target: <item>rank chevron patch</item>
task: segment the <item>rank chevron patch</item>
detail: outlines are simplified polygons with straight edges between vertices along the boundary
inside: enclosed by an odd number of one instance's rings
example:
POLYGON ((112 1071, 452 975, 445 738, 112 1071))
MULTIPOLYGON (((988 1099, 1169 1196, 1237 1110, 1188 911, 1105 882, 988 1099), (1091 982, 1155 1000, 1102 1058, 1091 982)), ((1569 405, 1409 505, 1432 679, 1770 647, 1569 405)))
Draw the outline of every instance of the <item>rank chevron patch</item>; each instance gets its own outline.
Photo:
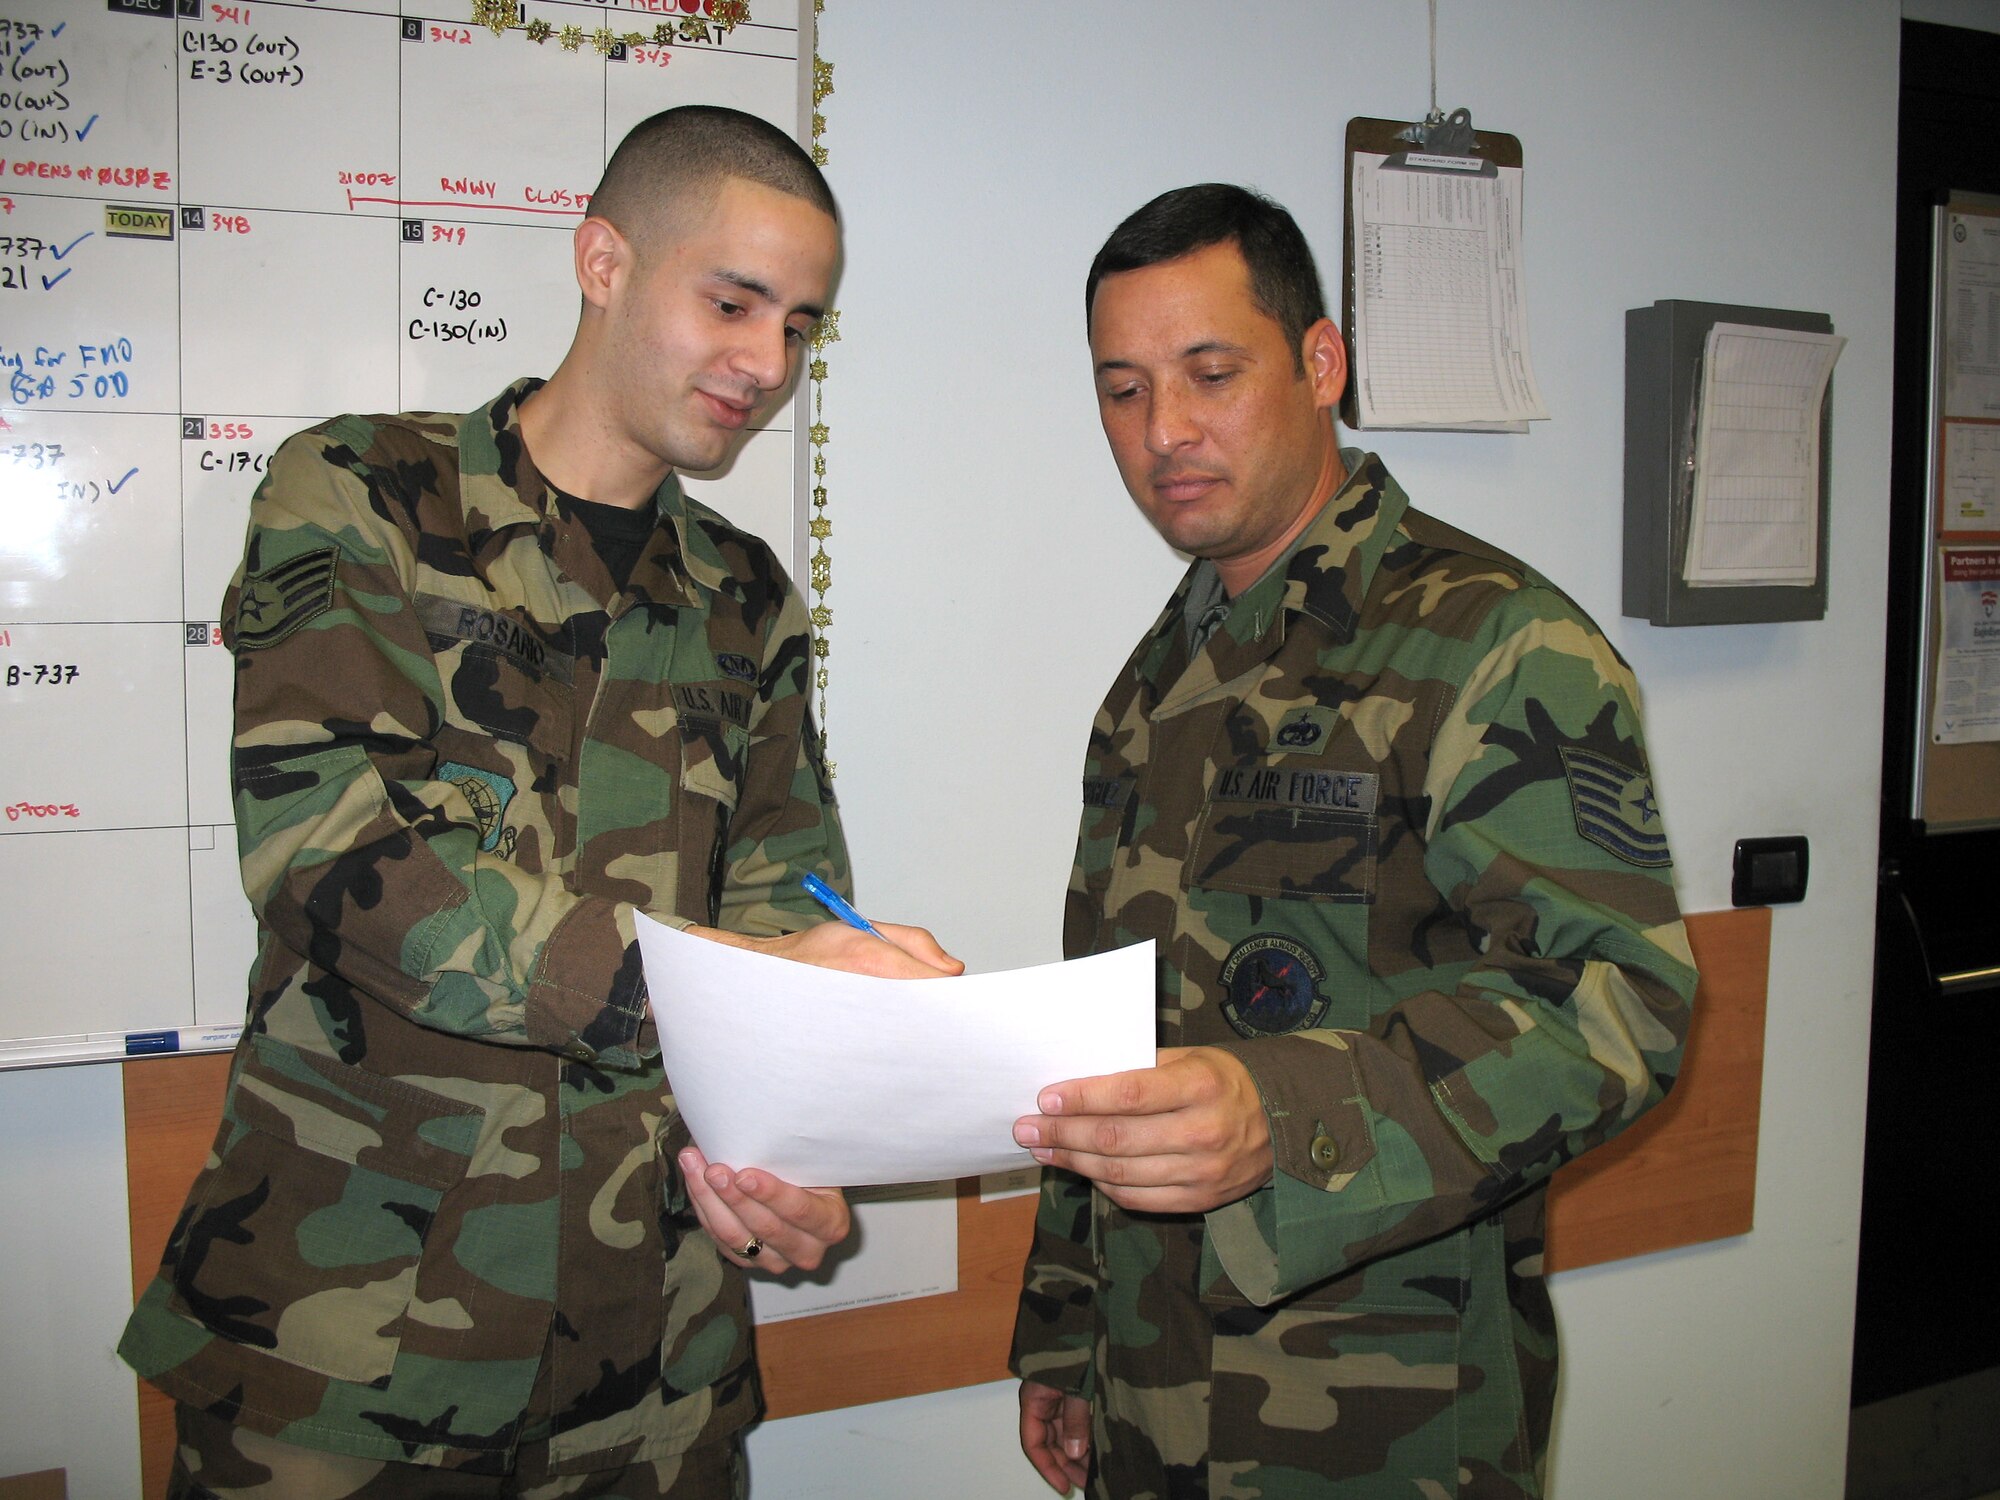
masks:
POLYGON ((337 552, 332 546, 310 551, 247 577, 240 594, 235 619, 237 643, 244 650, 262 649, 276 644, 333 605, 337 552))
POLYGON ((1672 863, 1649 773, 1632 769, 1600 753, 1577 746, 1561 748, 1578 833, 1620 859, 1641 867, 1663 867, 1672 863))

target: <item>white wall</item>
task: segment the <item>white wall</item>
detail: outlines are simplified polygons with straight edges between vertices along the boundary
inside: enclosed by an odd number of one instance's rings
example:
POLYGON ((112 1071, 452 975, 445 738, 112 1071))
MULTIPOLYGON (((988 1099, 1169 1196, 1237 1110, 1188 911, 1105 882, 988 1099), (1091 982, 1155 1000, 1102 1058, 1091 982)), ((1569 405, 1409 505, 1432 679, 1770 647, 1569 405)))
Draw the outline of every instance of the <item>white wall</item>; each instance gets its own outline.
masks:
POLYGON ((2000 30, 2000 0, 1902 0, 1902 19, 1988 31, 2000 30))
MULTIPOLYGON (((1377 445, 1418 503, 1536 561, 1602 622, 1638 670, 1686 908, 1727 907, 1730 849, 1738 836, 1804 832, 1815 849, 1810 900, 1775 919, 1757 1229, 1743 1239, 1556 1278, 1566 1363, 1553 1486, 1558 1497, 1827 1496, 1841 1491, 1865 1071, 1884 585, 1897 8, 1886 0, 1476 5, 1440 5, 1440 102, 1523 139, 1534 356, 1554 418, 1527 437, 1380 434, 1377 445), (1824 623, 1670 631, 1619 618, 1624 309, 1672 296, 1826 311, 1850 341, 1836 375, 1830 616, 1824 623)), ((821 31, 837 89, 824 108, 850 249, 826 403, 834 537, 832 743, 867 909, 929 921, 978 965, 1042 960, 1054 953, 1084 735, 1100 692, 1180 570, 1125 499, 1096 427, 1080 311, 1088 258, 1119 217, 1162 189, 1207 177, 1253 182, 1294 209, 1334 285, 1340 262, 1340 142, 1349 116, 1421 113, 1428 96, 1423 0, 950 5, 829 0, 821 31)), ((1019 1461, 988 1475, 953 1459, 963 1442, 1005 1451, 1013 1398, 1007 1386, 770 1424, 751 1449, 767 1496, 910 1494, 911 1455, 935 1457, 965 1496, 1032 1497, 1040 1485, 1019 1461)))
MULTIPOLYGON (((1533 349, 1554 418, 1527 437, 1381 435, 1378 445, 1418 503, 1533 559, 1599 618, 1639 671, 1687 909, 1724 907, 1734 838, 1802 831, 1814 844, 1812 897, 1775 920, 1757 1228, 1745 1238, 1557 1278, 1566 1362, 1553 1488, 1568 1500, 1706 1495, 1818 1499, 1840 1492, 1862 1131, 1883 614, 1897 25, 1896 0, 1613 0, 1472 5, 1441 5, 1440 101, 1524 140, 1533 349), (1623 310, 1668 296, 1823 310, 1851 341, 1835 377, 1831 610, 1824 623, 1666 631, 1619 618, 1623 310)), ((1087 259, 1118 218, 1161 189, 1209 177, 1255 182, 1295 210, 1333 283, 1339 267, 1339 146, 1347 117, 1420 113, 1427 99, 1424 0, 1099 0, 1095 3, 828 0, 823 36, 837 91, 824 107, 851 251, 826 403, 834 576, 833 745, 867 910, 928 921, 978 967, 1053 956, 1086 726, 1104 684, 1180 570, 1125 500, 1095 425, 1079 303, 1087 259)), ((0 1473, 67 1462, 79 1497, 133 1493, 131 1385, 108 1353, 127 1297, 116 1076, 104 1068, 0 1079, 0 1473)), ((1012 1390, 1000 1385, 768 1424, 751 1444, 763 1499, 951 1494, 994 1500, 1044 1493, 1012 1451, 1012 1390)))
POLYGON ((0 1074, 0 1476, 66 1467, 71 1500, 137 1495, 139 1467, 135 1381, 113 1352, 132 1298, 123 1132, 122 1080, 118 1067, 97 1065, 0 1074))

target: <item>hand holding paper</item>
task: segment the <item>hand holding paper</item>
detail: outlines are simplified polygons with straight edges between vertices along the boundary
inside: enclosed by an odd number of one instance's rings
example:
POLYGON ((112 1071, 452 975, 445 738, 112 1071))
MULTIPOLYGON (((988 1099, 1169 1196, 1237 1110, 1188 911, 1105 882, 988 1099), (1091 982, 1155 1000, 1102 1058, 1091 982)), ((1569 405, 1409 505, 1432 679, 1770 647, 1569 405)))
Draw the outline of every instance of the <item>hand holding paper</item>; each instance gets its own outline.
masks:
POLYGON ((1215 1047, 1160 1049, 1157 1067, 1060 1083, 1040 1092, 1041 1114, 1017 1121, 1015 1136, 1042 1163, 1068 1169, 1095 1181, 1114 1202, 1133 1211, 1200 1213, 1243 1198, 1270 1178, 1273 1164, 1268 1123, 1255 1082, 1235 1055, 1215 1047))
POLYGON ((818 1268, 828 1249, 844 1240, 852 1227, 851 1212, 838 1188, 802 1188, 755 1169, 738 1173, 725 1166, 707 1162, 698 1148, 689 1146, 680 1152, 679 1161, 698 1220, 730 1260, 780 1275, 793 1268, 810 1271, 818 1268))

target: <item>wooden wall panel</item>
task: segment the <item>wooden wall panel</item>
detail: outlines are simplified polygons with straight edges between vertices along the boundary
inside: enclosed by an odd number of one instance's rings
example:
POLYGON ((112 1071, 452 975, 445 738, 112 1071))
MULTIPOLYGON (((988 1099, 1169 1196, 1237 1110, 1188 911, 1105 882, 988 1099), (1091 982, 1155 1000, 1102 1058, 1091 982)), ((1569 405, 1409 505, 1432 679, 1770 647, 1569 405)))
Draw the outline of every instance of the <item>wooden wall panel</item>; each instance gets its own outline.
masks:
POLYGON ((1689 1047, 1678 1082, 1666 1101, 1614 1140, 1561 1169, 1551 1184, 1545 1269, 1563 1270, 1746 1233, 1753 1223, 1771 913, 1766 907, 1690 915, 1687 925, 1701 979, 1689 1047))
MULTIPOLYGON (((134 1060, 124 1064, 128 1190, 135 1301, 155 1272, 188 1189, 214 1141, 231 1054, 215 1053, 183 1057, 134 1060)), ((143 1496, 164 1495, 175 1440, 171 1402, 152 1386, 139 1381, 138 1390, 143 1496)))
MULTIPOLYGON (((1771 917, 1765 908, 1691 915, 1687 922, 1702 980, 1687 1063, 1668 1101, 1606 1147, 1563 1169, 1552 1184, 1547 1268, 1567 1269, 1748 1232, 1753 1222, 1757 1134, 1771 917)), ((770 1416, 781 1417, 1002 1379, 1035 1198, 1024 1196, 982 1205, 970 1179, 958 1187, 959 1290, 951 1294, 794 1320, 760 1329, 758 1343, 770 1416)), ((150 1278, 189 1184, 212 1142, 227 1065, 222 1055, 125 1063, 135 1291, 150 1278)), ((140 1387, 145 1494, 161 1494, 172 1445, 171 1407, 156 1391, 140 1387)))

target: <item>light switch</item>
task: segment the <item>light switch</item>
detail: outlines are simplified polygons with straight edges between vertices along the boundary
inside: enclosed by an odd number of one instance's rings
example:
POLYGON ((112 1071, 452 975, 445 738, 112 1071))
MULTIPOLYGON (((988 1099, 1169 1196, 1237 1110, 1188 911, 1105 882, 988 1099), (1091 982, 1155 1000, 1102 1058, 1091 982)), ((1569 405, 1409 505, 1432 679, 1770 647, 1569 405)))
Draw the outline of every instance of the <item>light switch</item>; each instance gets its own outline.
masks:
POLYGON ((1808 840, 1803 835, 1738 840, 1735 845, 1731 902, 1737 907, 1774 905, 1801 901, 1806 893, 1809 856, 1808 840))

